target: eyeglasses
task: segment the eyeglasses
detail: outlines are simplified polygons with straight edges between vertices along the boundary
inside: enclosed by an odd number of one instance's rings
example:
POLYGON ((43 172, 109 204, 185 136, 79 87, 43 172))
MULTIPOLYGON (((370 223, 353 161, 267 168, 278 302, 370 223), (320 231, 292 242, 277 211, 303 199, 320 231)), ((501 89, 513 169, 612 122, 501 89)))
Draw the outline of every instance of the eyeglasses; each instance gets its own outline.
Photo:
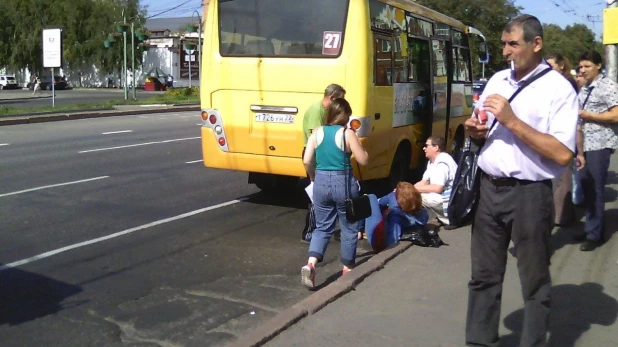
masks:
POLYGON ((426 144, 422 147, 425 148, 436 146, 433 144, 426 144))

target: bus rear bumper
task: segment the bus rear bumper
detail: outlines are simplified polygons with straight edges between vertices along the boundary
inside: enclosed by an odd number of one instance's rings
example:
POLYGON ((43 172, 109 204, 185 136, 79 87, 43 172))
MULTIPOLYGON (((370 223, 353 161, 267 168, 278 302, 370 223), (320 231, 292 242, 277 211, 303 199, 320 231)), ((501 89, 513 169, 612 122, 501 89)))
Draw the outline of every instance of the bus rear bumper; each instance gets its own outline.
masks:
POLYGON ((282 175, 301 177, 306 177, 305 169, 301 157, 302 148, 298 157, 283 157, 260 155, 244 153, 225 152, 218 148, 217 141, 211 129, 206 128, 202 128, 202 153, 205 167, 249 172, 253 172, 282 175))

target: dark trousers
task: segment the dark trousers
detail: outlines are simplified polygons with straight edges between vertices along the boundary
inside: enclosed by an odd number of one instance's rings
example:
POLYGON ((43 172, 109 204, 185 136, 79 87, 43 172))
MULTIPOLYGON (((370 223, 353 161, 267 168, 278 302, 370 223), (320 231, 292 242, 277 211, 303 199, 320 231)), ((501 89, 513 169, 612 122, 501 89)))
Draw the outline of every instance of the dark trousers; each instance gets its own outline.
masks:
POLYGON ((613 151, 607 148, 606 149, 594 151, 588 151, 584 153, 586 162, 585 166, 579 173, 584 195, 586 210, 586 216, 585 231, 589 240, 602 241, 604 230, 604 222, 605 202, 604 194, 610 160, 611 155, 613 151))
POLYGON ((520 346, 545 346, 550 306, 551 279, 549 270, 550 260, 549 241, 554 222, 554 211, 551 181, 535 182, 516 181, 513 185, 498 185, 484 178, 481 182, 479 203, 472 227, 471 252, 471 263, 472 276, 468 285, 469 289, 468 311, 466 325, 466 343, 475 346, 496 346, 499 340, 498 332, 500 319, 502 288, 506 266, 509 241, 513 240, 524 301, 524 318, 520 346))

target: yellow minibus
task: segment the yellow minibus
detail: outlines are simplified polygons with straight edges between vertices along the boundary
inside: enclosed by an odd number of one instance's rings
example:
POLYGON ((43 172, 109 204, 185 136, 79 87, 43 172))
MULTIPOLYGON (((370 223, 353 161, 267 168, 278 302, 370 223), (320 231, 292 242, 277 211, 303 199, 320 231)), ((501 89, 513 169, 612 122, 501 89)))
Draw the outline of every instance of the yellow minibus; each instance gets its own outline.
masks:
POLYGON ((361 182, 388 179, 391 185, 406 178, 410 169, 422 168, 425 162, 422 147, 428 135, 439 135, 446 138, 449 149, 456 158, 464 143, 463 121, 472 113, 473 79, 470 59, 485 58, 486 48, 470 53, 471 36, 479 38, 479 47, 487 47, 481 32, 445 15, 408 0, 211 0, 205 7, 205 38, 201 63, 202 147, 205 167, 244 171, 249 173, 249 182, 263 189, 287 187, 306 174, 301 157, 303 146, 303 117, 307 107, 322 100, 325 87, 336 82, 344 87, 353 110, 351 123, 369 154, 369 164, 361 167, 354 161, 354 173, 361 182))

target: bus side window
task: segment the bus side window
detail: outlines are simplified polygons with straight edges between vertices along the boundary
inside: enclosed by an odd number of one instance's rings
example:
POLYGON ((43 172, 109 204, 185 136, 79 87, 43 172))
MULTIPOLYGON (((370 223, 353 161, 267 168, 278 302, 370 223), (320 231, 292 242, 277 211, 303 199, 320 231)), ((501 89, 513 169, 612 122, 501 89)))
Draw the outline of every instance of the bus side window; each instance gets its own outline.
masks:
POLYGON ((437 40, 433 40, 434 67, 434 77, 442 77, 447 75, 447 55, 446 46, 444 41, 437 40))
POLYGON ((392 39, 386 37, 374 36, 374 82, 376 86, 388 86, 392 85, 393 56, 392 39))
POLYGON ((470 58, 470 54, 468 49, 458 47, 453 49, 453 81, 460 82, 471 82, 471 77, 469 72, 470 58))
POLYGON ((409 72, 408 81, 410 82, 415 81, 430 82, 431 72, 430 60, 429 41, 415 38, 408 38, 408 58, 409 72))

